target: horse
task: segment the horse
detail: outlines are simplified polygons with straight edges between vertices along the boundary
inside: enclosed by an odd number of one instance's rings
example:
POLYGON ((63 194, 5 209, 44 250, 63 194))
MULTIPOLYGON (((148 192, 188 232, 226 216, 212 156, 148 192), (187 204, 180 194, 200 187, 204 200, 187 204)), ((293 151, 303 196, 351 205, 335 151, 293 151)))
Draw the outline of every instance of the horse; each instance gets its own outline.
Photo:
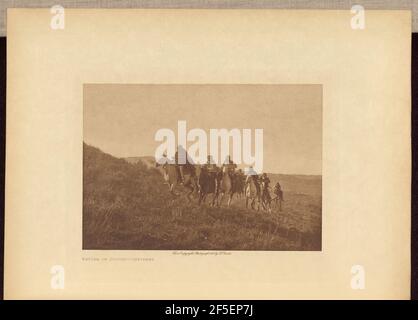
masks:
POLYGON ((202 202, 204 203, 206 198, 208 194, 213 194, 212 200, 211 202, 211 206, 214 206, 218 195, 218 191, 217 186, 219 182, 218 179, 218 172, 209 172, 205 166, 196 166, 196 173, 199 189, 199 196, 198 203, 200 206, 202 202))
POLYGON ((223 197, 228 194, 228 207, 230 206, 233 196, 235 192, 233 169, 233 165, 225 165, 222 170, 221 175, 218 191, 218 193, 220 196, 218 203, 219 207, 222 203, 223 197))
POLYGON ((247 181, 245 187, 246 204, 246 208, 248 208, 248 204, 250 199, 251 201, 251 207, 254 211, 254 205, 256 200, 257 202, 257 211, 259 210, 260 206, 260 187, 258 183, 258 180, 257 182, 255 176, 250 176, 247 181))
POLYGON ((243 174, 239 174, 239 173, 235 175, 234 182, 234 188, 238 198, 240 198, 244 197, 245 178, 245 177, 243 174))
POLYGON ((270 195, 268 191, 268 187, 266 183, 263 181, 261 181, 260 186, 260 198, 263 209, 269 211, 267 212, 271 213, 271 202, 272 200, 270 195))
POLYGON ((275 197, 271 200, 275 203, 276 207, 278 207, 280 212, 282 211, 282 201, 284 201, 283 196, 283 191, 281 190, 274 190, 275 197))
MULTIPOLYGON (((176 164, 163 164, 164 173, 164 177, 169 187, 170 193, 175 196, 179 196, 175 192, 175 188, 181 183, 181 179, 180 170, 176 164)), ((196 189, 197 191, 197 185, 196 180, 195 169, 192 164, 187 164, 183 166, 183 175, 184 179, 183 186, 190 191, 186 194, 187 199, 191 202, 191 196, 196 189)))

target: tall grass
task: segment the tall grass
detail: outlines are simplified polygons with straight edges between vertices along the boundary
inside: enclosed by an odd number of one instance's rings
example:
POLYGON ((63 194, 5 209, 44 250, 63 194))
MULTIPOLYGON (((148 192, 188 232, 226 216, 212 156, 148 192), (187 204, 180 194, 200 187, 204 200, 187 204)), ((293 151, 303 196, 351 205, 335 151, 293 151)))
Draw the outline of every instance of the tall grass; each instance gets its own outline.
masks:
POLYGON ((319 228, 316 220, 314 228, 302 229, 291 225, 284 220, 285 214, 259 212, 247 210, 242 206, 242 200, 232 208, 214 208, 204 205, 200 207, 194 202, 189 204, 184 197, 174 198, 169 193, 160 172, 141 163, 129 163, 123 159, 118 159, 84 143, 83 171, 83 249, 94 249, 169 250, 321 250, 320 209, 315 202, 305 204, 306 210, 314 210, 313 217, 319 216, 319 228))

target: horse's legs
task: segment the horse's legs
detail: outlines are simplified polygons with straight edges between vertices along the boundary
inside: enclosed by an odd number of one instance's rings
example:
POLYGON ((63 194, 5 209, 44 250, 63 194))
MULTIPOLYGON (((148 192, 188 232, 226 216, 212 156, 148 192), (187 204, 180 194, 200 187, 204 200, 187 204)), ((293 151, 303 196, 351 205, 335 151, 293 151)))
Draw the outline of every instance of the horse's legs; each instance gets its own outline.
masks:
POLYGON ((264 211, 268 211, 269 203, 268 197, 266 193, 264 191, 263 194, 261 197, 261 204, 264 211))
POLYGON ((228 207, 229 207, 232 201, 233 195, 233 193, 230 193, 229 196, 228 203, 228 207))
POLYGON ((270 201, 267 201, 267 209, 268 213, 271 213, 271 205, 270 201))
MULTIPOLYGON (((204 197, 203 198, 203 202, 204 204, 208 195, 208 193, 205 193, 204 197)), ((214 206, 215 198, 212 198, 212 201, 210 203, 211 206, 214 206)))
POLYGON ((221 206, 223 198, 225 194, 226 193, 221 193, 220 199, 218 196, 218 206, 221 206))
POLYGON ((197 178, 193 179, 193 184, 194 192, 198 197, 200 193, 200 187, 196 179, 197 178))
POLYGON ((271 210, 270 203, 268 199, 266 199, 264 200, 264 204, 263 206, 265 211, 270 212, 271 210))
POLYGON ((200 192, 198 200, 198 205, 201 205, 202 201, 203 201, 204 204, 204 200, 205 196, 203 192, 200 192))
POLYGON ((264 197, 261 197, 261 205, 263 210, 266 210, 265 201, 264 197))
POLYGON ((217 193, 215 192, 214 191, 211 203, 211 206, 214 207, 215 205, 215 203, 217 199, 217 193))
POLYGON ((192 185, 191 184, 189 188, 190 190, 187 194, 187 198, 189 202, 190 204, 192 200, 192 196, 193 194, 195 189, 194 189, 192 185))
POLYGON ((170 185, 169 186, 169 190, 172 195, 177 196, 179 196, 174 192, 176 191, 174 191, 177 184, 178 183, 173 182, 175 183, 173 183, 170 185))

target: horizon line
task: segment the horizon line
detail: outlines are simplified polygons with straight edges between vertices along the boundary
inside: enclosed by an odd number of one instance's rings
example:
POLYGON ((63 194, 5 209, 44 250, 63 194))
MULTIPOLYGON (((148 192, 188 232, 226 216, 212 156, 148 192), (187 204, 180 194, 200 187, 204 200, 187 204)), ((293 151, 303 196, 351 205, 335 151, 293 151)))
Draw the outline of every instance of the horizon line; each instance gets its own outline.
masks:
MULTIPOLYGON (((123 156, 117 156, 106 151, 104 151, 99 147, 89 144, 83 140, 83 144, 86 144, 87 146, 95 148, 106 154, 118 159, 122 159, 124 160, 128 158, 151 158, 155 160, 155 157, 151 155, 147 155, 123 156)), ((322 178, 322 173, 278 173, 274 172, 264 171, 264 172, 272 174, 289 175, 309 176, 321 176, 322 178)))

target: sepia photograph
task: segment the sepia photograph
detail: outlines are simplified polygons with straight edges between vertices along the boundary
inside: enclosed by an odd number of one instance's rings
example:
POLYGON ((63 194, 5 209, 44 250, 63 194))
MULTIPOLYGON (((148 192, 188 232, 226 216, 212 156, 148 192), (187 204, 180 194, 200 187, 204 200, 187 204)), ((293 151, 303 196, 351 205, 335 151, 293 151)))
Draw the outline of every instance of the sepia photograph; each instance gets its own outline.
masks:
POLYGON ((238 250, 261 251, 321 251, 322 240, 322 85, 190 84, 83 84, 83 250, 238 250))
MULTIPOLYGON (((8 8, 7 13, 7 94, 5 196, 4 293, 6 299, 141 299, 226 301, 232 299, 252 300, 331 299, 409 299, 411 295, 411 250, 411 194, 411 82, 411 12, 407 10, 374 10, 351 4, 342 10, 303 10, 241 9, 79 9, 55 5, 44 9, 8 8)), ((203 302, 191 314, 188 303, 167 303, 158 309, 158 315, 183 314, 204 316, 213 310, 203 302)), ((260 308, 244 302, 249 313, 260 317, 260 308)))

